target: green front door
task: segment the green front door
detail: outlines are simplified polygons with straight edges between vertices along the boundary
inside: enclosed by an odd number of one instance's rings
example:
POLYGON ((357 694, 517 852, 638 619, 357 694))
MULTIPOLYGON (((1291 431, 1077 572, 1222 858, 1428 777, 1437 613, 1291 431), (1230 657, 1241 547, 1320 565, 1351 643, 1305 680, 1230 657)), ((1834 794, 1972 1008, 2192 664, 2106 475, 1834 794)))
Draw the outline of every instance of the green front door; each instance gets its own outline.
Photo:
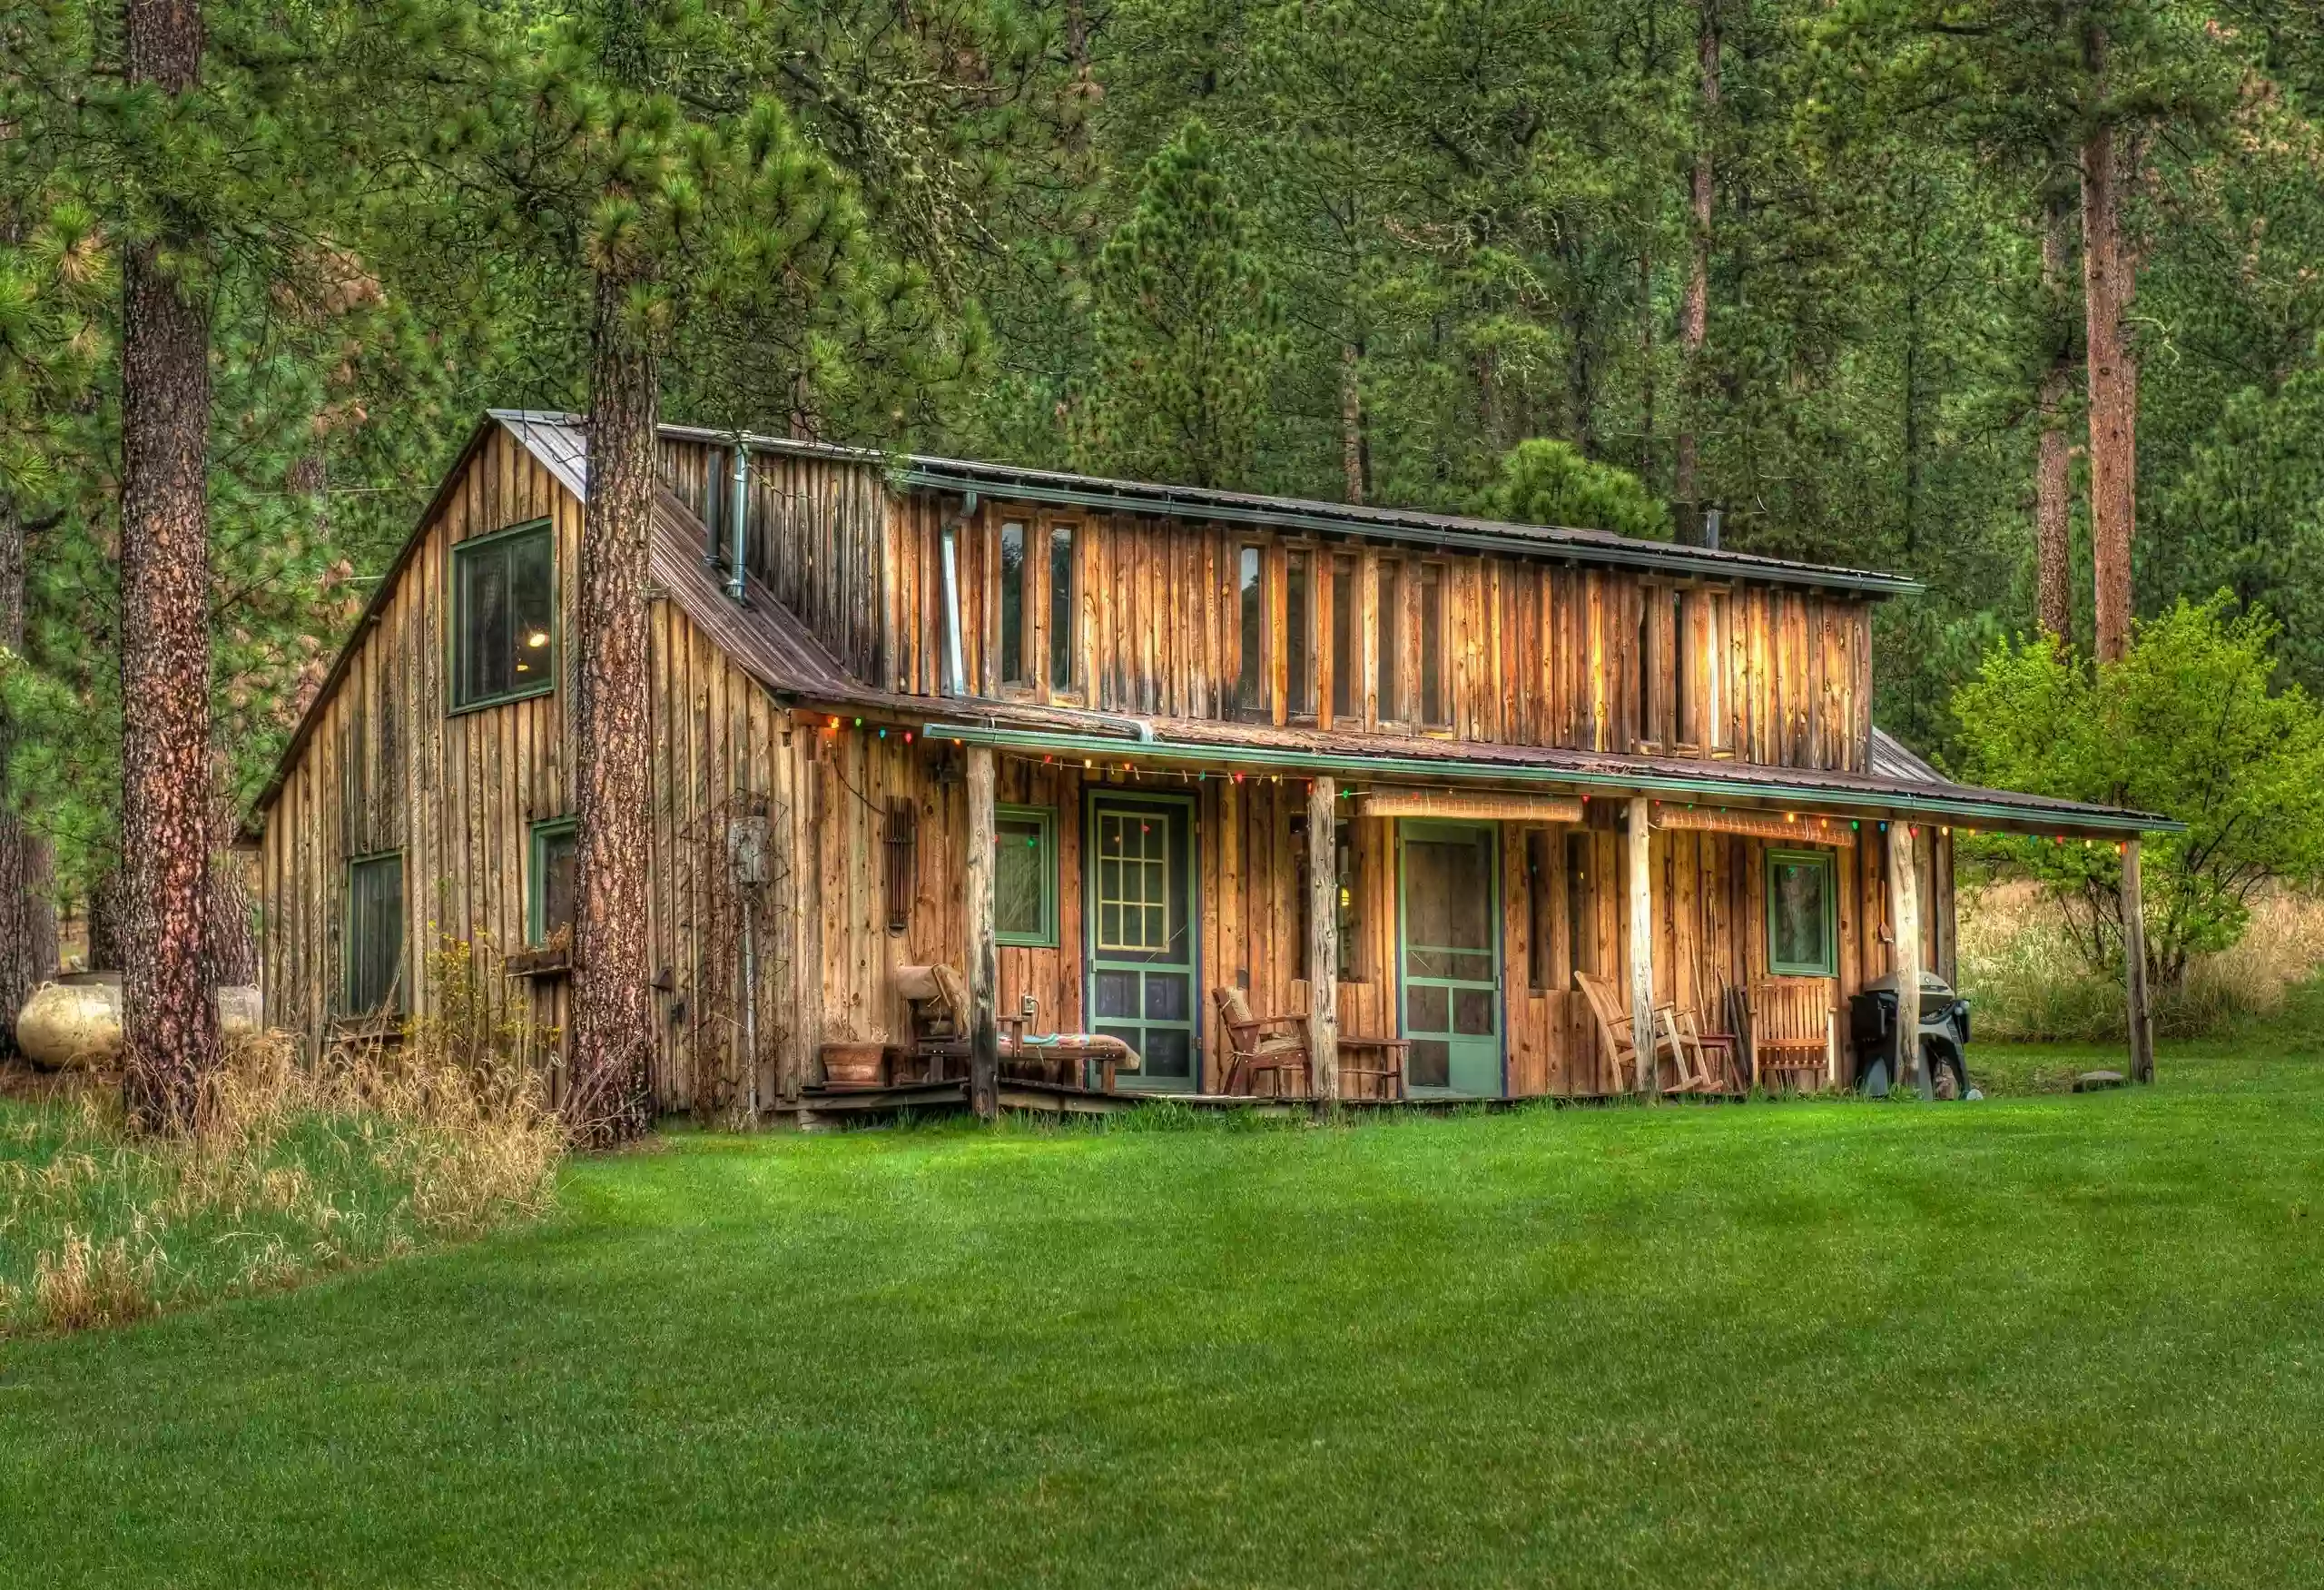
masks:
POLYGON ((1139 1055, 1139 1070, 1120 1074, 1124 1088, 1193 1092, 1198 1078, 1193 886, 1192 801, 1181 796, 1131 796, 1093 791, 1088 802, 1084 844, 1089 1008, 1094 1032, 1120 1038, 1139 1055))
POLYGON ((1498 1096, 1503 1091, 1496 831, 1493 827, 1407 819, 1400 824, 1399 974, 1402 1001, 1402 1035, 1410 1041, 1406 1084, 1415 1095, 1498 1096))

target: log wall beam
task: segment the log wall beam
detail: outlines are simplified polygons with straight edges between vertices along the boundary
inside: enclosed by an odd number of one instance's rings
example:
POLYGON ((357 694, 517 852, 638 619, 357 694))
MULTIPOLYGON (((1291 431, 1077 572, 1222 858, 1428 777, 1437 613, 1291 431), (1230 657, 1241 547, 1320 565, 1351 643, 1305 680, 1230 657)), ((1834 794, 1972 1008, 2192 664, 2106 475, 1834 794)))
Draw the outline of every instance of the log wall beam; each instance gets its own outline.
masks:
POLYGON ((1918 1037, 1920 997, 1921 935, 1919 889, 1912 825, 1891 819, 1886 827, 1893 937, 1892 964, 1897 993, 1899 1081, 1909 1080, 1924 1099, 1933 1097, 1933 1083, 1921 1062, 1918 1037))
POLYGON ((2134 836, 2124 843, 2123 851, 2122 900, 2127 1001, 2127 1022, 2132 1081, 2149 1084, 2154 1081, 2153 1031, 2147 975, 2142 893, 2141 843, 2134 836))
POLYGON ((970 1028, 970 1079, 971 1105, 980 1119, 994 1120, 998 1112, 999 1038, 996 1010, 998 967, 995 911, 996 823, 995 813, 996 767, 993 748, 979 746, 968 747, 968 849, 966 873, 969 943, 967 954, 970 1028))
POLYGON ((1635 1052, 1634 1087, 1649 1101, 1659 1098, 1653 1003, 1652 918, 1649 855, 1650 850, 1650 809, 1649 798, 1640 795, 1629 800, 1626 839, 1629 922, 1629 976, 1635 1052))
POLYGON ((1339 1094, 1336 1006, 1337 921, 1336 831, 1336 791, 1334 778, 1319 775, 1310 783, 1307 820, 1309 891, 1307 965, 1310 992, 1310 1032, 1315 1092, 1326 1101, 1337 1101, 1339 1094))

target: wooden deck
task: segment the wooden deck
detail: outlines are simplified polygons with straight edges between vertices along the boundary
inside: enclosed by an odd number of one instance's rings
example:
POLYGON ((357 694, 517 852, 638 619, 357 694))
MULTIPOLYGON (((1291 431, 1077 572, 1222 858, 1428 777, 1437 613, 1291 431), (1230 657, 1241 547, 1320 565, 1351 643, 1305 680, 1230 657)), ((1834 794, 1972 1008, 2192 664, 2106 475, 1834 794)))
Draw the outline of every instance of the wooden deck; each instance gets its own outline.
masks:
MULTIPOLYGON (((1105 1091, 1024 1080, 1003 1079, 1000 1085, 1000 1109, 1031 1114, 1107 1114, 1169 1103, 1210 1111, 1243 1111, 1279 1118, 1322 1115, 1334 1107, 1326 1100, 1312 1097, 1257 1097, 1239 1094, 1105 1091)), ((771 1106, 768 1116, 803 1130, 829 1129, 852 1123, 873 1124, 910 1114, 940 1115, 970 1111, 969 1082, 957 1080, 941 1082, 804 1090, 795 1102, 771 1106)), ((1452 1095, 1396 1100, 1345 1099, 1335 1106, 1343 1113, 1445 1113, 1473 1107, 1499 1110, 1541 1101, 1530 1097, 1452 1095)), ((1557 1103, 1590 1101, 1560 1099, 1557 1103)))

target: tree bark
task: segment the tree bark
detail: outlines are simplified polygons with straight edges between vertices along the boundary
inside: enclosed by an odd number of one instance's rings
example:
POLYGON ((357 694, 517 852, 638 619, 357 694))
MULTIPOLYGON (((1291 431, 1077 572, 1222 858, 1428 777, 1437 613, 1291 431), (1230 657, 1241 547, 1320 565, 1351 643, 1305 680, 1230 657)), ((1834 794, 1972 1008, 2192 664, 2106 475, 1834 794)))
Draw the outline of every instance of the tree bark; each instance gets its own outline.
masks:
POLYGON ((103 872, 91 885, 87 905, 87 970, 118 972, 123 969, 122 930, 123 884, 118 868, 103 872))
MULTIPOLYGON (((2125 323, 2135 288, 2134 271, 2122 238, 2120 152, 2114 128, 2103 123, 2089 131, 2082 144, 2080 168, 2083 215, 2096 656, 2101 664, 2120 661, 2128 649, 2132 607, 2131 558, 2135 515, 2137 365, 2125 323)), ((2102 91, 2106 64, 2106 37, 2102 28, 2093 32, 2086 64, 2102 91)))
POLYGON ((1699 495, 1697 425, 1701 383, 1700 365, 1707 344, 1709 279, 1712 236, 1715 173, 1711 141, 1721 102, 1721 36, 1715 0, 1701 0, 1699 9, 1698 57, 1699 82, 1699 114, 1691 183, 1691 253, 1680 324, 1682 368, 1680 428, 1675 439, 1673 496, 1681 504, 1696 503, 1699 495))
POLYGON ((1360 376, 1362 350, 1354 341, 1344 343, 1342 379, 1342 422, 1345 501, 1360 506, 1365 502, 1364 454, 1360 376))
POLYGON ((252 892, 244 854, 234 848, 239 823, 222 765, 217 771, 212 800, 208 926, 209 986, 251 986, 260 983, 259 959, 252 892))
POLYGON ((576 745, 576 881, 567 1126, 576 1141, 601 1146, 635 1138, 648 1125, 651 1033, 646 921, 650 790, 646 595, 658 410, 658 356, 623 313, 626 281, 608 272, 597 278, 593 327, 586 508, 579 554, 575 706, 576 745))
MULTIPOLYGON (((192 255, 201 240, 180 237, 137 242, 125 254, 122 348, 121 646, 124 717, 123 755, 124 1104, 130 1123, 140 1131, 184 1133, 197 1127, 203 1093, 221 1060, 215 1012, 204 984, 210 805, 210 751, 206 448, 211 390, 209 303, 188 291, 164 254, 192 255)), ((123 39, 127 81, 181 95, 196 84, 205 41, 196 0, 126 0, 123 39)))
POLYGON ((2064 411, 2075 368, 2074 339, 2066 314, 2071 249, 2069 199, 2063 192, 2053 191, 2045 200, 2042 247, 2042 281, 2053 315, 2055 347, 2038 394, 2042 420, 2036 476, 2036 526, 2037 620, 2041 631, 2066 646, 2073 638, 2070 540, 2071 497, 2071 452, 2064 411))
MULTIPOLYGON (((52 895, 52 855, 46 839, 23 823, 12 800, 0 799, 0 1057, 15 1055, 14 1019, 33 990, 56 970, 58 953, 56 923, 52 895)), ((0 647, 20 654, 24 645, 26 551, 23 524, 14 499, 0 492, 0 647)), ((4 778, 15 745, 15 726, 0 706, 0 780, 4 778)))

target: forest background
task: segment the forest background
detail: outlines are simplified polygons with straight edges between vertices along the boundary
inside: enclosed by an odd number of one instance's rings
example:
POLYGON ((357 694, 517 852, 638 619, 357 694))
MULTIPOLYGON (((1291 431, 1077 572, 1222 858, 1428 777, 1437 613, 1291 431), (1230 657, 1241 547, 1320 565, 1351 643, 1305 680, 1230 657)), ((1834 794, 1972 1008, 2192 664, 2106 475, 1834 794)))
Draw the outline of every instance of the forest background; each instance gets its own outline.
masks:
POLYGON ((1267 491, 1440 509, 1589 511, 1633 533, 1687 534, 1715 507, 1726 546, 1917 575, 1928 590, 1878 615, 1879 722, 1953 765, 1965 748, 1950 701, 1999 637, 2032 632, 2048 611, 2084 655, 2094 646, 2086 250, 2092 138, 2117 162, 2111 230, 2136 427, 2131 599, 2147 616, 2222 589, 2280 617, 2280 682, 2324 683, 2324 20, 2312 6, 2130 0, 607 0, 602 5, 207 5, 206 123, 159 140, 122 84, 121 25, 110 7, 9 0, 0 5, 0 716, 14 823, 0 849, 0 897, 102 904, 121 862, 121 277, 125 258, 181 234, 206 240, 188 282, 211 310, 209 613, 219 835, 238 823, 378 578, 485 406, 586 410, 610 239, 639 232, 600 171, 560 179, 575 134, 683 149, 639 323, 666 327, 655 372, 669 419, 1267 491), (587 94, 627 25, 646 28, 681 130, 633 125, 587 94), (759 159, 752 233, 686 226, 724 190, 694 129, 740 125, 759 159), (754 261, 777 261, 800 298, 786 319, 734 291, 754 261), (807 234, 834 242, 812 272, 793 268, 807 234))

